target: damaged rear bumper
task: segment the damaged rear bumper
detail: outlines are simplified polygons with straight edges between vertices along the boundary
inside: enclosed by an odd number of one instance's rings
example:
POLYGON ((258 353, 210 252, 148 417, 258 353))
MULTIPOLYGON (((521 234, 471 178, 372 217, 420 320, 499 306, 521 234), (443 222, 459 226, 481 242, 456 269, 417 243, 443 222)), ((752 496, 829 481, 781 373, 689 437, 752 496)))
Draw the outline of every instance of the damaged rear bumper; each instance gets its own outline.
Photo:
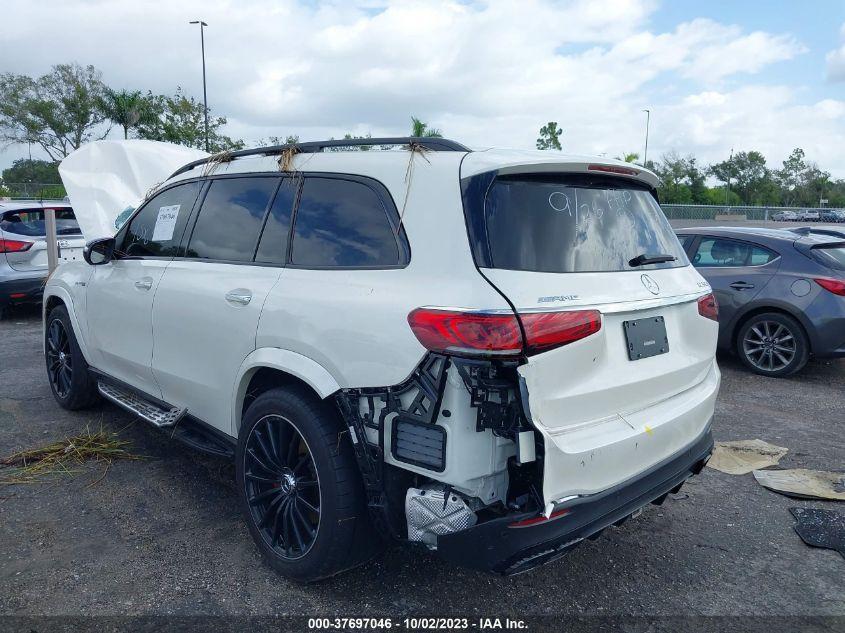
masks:
POLYGON ((712 436, 709 423, 705 432, 685 449, 637 476, 600 493, 577 498, 556 507, 550 519, 518 527, 512 524, 536 518, 536 514, 521 513, 491 520, 468 529, 437 537, 437 552, 439 556, 467 567, 505 575, 519 573, 555 559, 584 539, 595 535, 606 527, 621 522, 648 503, 662 499, 668 493, 679 488, 685 480, 702 469, 713 449, 712 436))

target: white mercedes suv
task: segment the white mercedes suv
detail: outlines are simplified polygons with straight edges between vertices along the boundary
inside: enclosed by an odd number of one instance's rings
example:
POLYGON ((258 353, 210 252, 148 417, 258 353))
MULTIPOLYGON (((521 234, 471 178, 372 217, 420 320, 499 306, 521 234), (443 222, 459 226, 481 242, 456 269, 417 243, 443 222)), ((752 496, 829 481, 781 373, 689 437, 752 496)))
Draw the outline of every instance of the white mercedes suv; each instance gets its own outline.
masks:
POLYGON ((663 499, 703 467, 712 450, 711 423, 721 376, 716 363, 717 307, 709 286, 690 264, 657 203, 654 174, 637 166, 606 159, 534 151, 472 150, 445 139, 402 138, 306 143, 225 153, 185 165, 154 191, 114 237, 91 241, 83 262, 64 264, 50 278, 44 295, 45 345, 49 381, 58 404, 69 409, 85 408, 102 396, 198 449, 233 457, 244 516, 260 551, 275 569, 294 580, 311 581, 338 573, 370 558, 387 538, 402 540, 472 568, 510 575, 555 559, 583 540, 663 499))

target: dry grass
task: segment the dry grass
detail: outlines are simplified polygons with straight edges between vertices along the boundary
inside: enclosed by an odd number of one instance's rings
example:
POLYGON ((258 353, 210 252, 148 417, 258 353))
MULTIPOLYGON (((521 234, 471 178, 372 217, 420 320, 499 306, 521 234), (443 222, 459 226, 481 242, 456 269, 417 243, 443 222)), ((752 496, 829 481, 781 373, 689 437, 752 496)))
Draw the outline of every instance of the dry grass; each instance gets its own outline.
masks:
POLYGON ((120 439, 117 433, 107 431, 102 427, 92 432, 89 426, 81 433, 38 448, 21 451, 0 459, 0 485, 27 484, 38 483, 48 478, 78 473, 85 462, 92 461, 106 466, 100 477, 88 485, 93 485, 102 480, 112 462, 119 459, 137 460, 142 458, 128 451, 129 441, 120 439))

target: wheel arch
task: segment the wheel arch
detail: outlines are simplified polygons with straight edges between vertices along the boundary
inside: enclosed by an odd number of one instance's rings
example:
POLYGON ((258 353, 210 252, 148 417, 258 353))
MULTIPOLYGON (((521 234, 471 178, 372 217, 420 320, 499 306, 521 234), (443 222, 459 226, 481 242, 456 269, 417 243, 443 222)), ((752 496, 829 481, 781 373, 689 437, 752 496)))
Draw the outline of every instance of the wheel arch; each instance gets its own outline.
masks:
POLYGON ((750 307, 735 319, 731 332, 730 339, 730 349, 735 352, 739 333, 744 324, 754 317, 761 314, 768 313, 780 313, 795 319, 801 327, 809 343, 811 354, 815 348, 814 331, 807 321, 806 317, 792 306, 781 303, 768 303, 750 307))
POLYGON ((321 400, 326 398, 339 390, 340 386, 334 378, 325 368, 315 361, 298 353, 278 348, 261 348, 252 352, 244 361, 239 370, 234 389, 232 411, 232 435, 237 437, 246 408, 257 396, 271 388, 288 385, 299 385, 305 387, 321 400))
MULTIPOLYGON (((46 328, 47 317, 54 308, 60 305, 64 306, 69 316, 77 342, 86 361, 90 366, 91 360, 87 345, 87 338, 86 333, 82 328, 74 308, 73 300, 68 292, 63 287, 49 287, 45 288, 42 300, 42 331, 46 328)), ((45 345, 44 336, 42 336, 42 349, 45 345)))

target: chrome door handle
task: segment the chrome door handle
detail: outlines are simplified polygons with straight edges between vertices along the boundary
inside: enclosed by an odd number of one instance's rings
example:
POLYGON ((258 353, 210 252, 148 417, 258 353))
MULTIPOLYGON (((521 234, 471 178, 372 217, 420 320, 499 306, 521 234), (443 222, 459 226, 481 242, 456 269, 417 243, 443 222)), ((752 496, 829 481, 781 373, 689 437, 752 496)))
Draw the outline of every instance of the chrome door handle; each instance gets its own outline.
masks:
POLYGON ((248 291, 239 289, 226 293, 225 298, 230 303, 241 305, 245 305, 249 304, 252 298, 252 294, 248 291))
POLYGON ((741 281, 730 283, 730 287, 736 290, 754 289, 754 285, 747 282, 741 281))
POLYGON ((147 291, 151 289, 153 283, 152 279, 148 278, 143 279, 139 280, 134 283, 135 287, 141 290, 147 291))

